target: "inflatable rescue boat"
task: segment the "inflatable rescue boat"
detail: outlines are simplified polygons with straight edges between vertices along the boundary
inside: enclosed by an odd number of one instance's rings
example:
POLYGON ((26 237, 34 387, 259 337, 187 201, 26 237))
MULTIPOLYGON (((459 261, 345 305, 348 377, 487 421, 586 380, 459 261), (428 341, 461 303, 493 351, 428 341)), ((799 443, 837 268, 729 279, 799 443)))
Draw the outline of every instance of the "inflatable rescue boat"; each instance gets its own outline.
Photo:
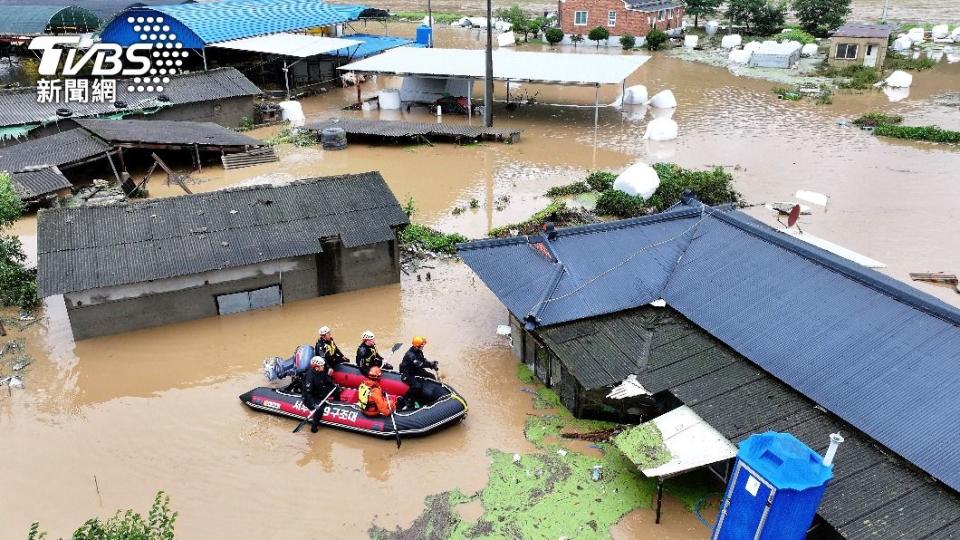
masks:
MULTIPOLYGON (((322 408, 321 425, 348 430, 385 438, 423 436, 439 430, 463 419, 469 409, 465 401, 452 387, 442 382, 422 377, 424 400, 415 410, 399 411, 388 417, 371 417, 363 414, 358 403, 358 389, 364 378, 357 366, 343 362, 334 368, 332 378, 342 389, 339 400, 329 399, 322 408)), ((240 400, 253 409, 300 420, 306 418, 310 413, 299 392, 299 379, 309 366, 309 362, 315 353, 313 347, 305 345, 298 348, 293 357, 285 361, 279 358, 269 359, 264 364, 264 371, 269 381, 277 381, 291 376, 291 383, 282 388, 266 387, 255 388, 239 396, 240 400)), ((384 370, 380 384, 391 403, 407 392, 408 386, 402 382, 399 373, 384 370)))

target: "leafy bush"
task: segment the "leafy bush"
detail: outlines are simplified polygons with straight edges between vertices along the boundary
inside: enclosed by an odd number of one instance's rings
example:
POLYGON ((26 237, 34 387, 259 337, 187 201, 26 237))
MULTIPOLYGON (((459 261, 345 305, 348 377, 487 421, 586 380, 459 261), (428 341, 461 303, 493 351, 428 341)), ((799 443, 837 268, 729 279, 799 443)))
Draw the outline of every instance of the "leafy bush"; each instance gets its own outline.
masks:
POLYGON ((549 44, 554 45, 562 41, 564 37, 564 32, 559 28, 549 28, 545 30, 545 38, 549 44))
POLYGON ((607 171, 594 171, 588 175, 585 181, 594 191, 602 192, 612 188, 613 184, 617 177, 617 174, 607 171))
POLYGON ((830 31, 837 29, 844 23, 851 10, 851 0, 792 0, 792 5, 796 17, 801 23, 802 28, 811 34, 821 37, 826 37, 830 31))
POLYGON ((624 34, 619 40, 621 45, 624 50, 630 50, 634 48, 636 44, 636 39, 633 35, 629 34, 624 34))
POLYGON ((518 230, 520 234, 530 234, 535 233, 546 221, 553 221, 560 225, 565 225, 572 224, 578 220, 578 214, 574 211, 567 209, 565 202, 561 201, 553 201, 548 206, 534 214, 528 219, 522 222, 493 228, 487 233, 491 237, 503 237, 509 235, 512 229, 518 230))
MULTIPOLYGON (((424 11, 403 11, 391 14, 391 19, 403 21, 418 22, 422 21, 428 14, 424 11)), ((442 12, 432 11, 434 23, 441 24, 448 24, 459 21, 464 15, 457 13, 442 12)))
POLYGON ((870 112, 864 114, 852 121, 852 124, 863 127, 875 127, 884 124, 899 124, 903 121, 903 117, 899 115, 883 113, 884 112, 870 112))
POLYGON ((792 29, 777 36, 778 38, 792 41, 796 41, 806 45, 806 44, 815 43, 816 39, 813 35, 805 31, 798 29, 792 29))
MULTIPOLYGON (((174 526, 178 516, 178 512, 171 512, 169 505, 169 497, 162 491, 157 493, 153 504, 146 519, 138 513, 128 510, 122 513, 119 511, 104 523, 97 518, 93 518, 87 521, 72 534, 71 540, 174 540, 174 526)), ((39 523, 32 523, 27 536, 27 540, 41 540, 46 538, 46 533, 39 531, 39 523)))
MULTIPOLYGON (((15 305, 25 308, 30 308, 39 303, 35 272, 26 268, 26 257, 18 237, 0 234, 0 305, 6 306, 15 305)), ((19 197, 14 190, 8 175, 0 172, 0 231, 5 230, 21 216, 23 211, 23 205, 19 197)))
POLYGON ((241 119, 238 126, 237 131, 242 132, 248 131, 252 129, 255 125, 252 119, 249 117, 244 116, 241 119))
POLYGON ((917 58, 902 55, 891 51, 888 55, 884 63, 886 68, 892 70, 921 71, 933 68, 937 64, 934 60, 927 56, 921 56, 917 58))
POLYGON ((660 185, 654 194, 647 202, 658 211, 662 211, 679 202, 683 192, 688 189, 694 192, 698 200, 710 206, 731 203, 736 203, 741 200, 741 196, 733 187, 733 178, 731 174, 718 167, 711 170, 695 170, 685 169, 670 163, 658 163, 653 165, 660 178, 660 185))
POLYGON ((401 244, 409 246, 415 246, 428 251, 444 253, 456 253, 456 244, 467 242, 469 239, 458 233, 446 234, 426 226, 418 224, 410 224, 400 233, 400 240, 401 244))
POLYGON ((669 39, 666 33, 656 28, 654 28, 647 33, 645 40, 645 45, 648 50, 659 50, 669 39))
POLYGON ((877 135, 910 140, 914 140, 941 143, 960 144, 960 131, 955 131, 945 130, 935 126, 906 126, 887 124, 879 124, 874 129, 874 134, 877 135))
POLYGON ((879 82, 881 75, 877 69, 861 65, 854 65, 842 67, 830 66, 825 64, 820 67, 819 72, 822 76, 829 77, 833 77, 835 83, 838 87, 846 89, 864 89, 872 87, 875 83, 879 82))
POLYGON ((647 206, 641 197, 629 195, 619 190, 610 188, 602 192, 597 200, 595 210, 598 214, 603 215, 615 216, 624 218, 637 216, 645 212, 647 206))
POLYGON ((587 193, 593 191, 592 187, 587 182, 581 181, 559 186, 555 186, 547 190, 546 196, 551 197, 557 197, 587 193))
POLYGON ((402 209, 408 218, 412 218, 416 211, 416 204, 414 198, 411 196, 409 194, 407 200, 403 206, 402 209))
POLYGON ((578 33, 579 34, 573 34, 570 39, 574 46, 576 48, 578 44, 582 42, 584 40, 584 36, 583 35, 578 33))
POLYGON ((798 92, 782 87, 776 87, 771 91, 782 99, 792 101, 798 101, 802 99, 802 95, 798 92))
POLYGON ((599 42, 603 41, 608 39, 610 35, 608 30, 604 27, 596 27, 589 31, 588 36, 589 39, 596 42, 597 49, 599 46, 599 42))
POLYGON ((285 128, 274 136, 266 139, 267 144, 274 146, 282 144, 291 144, 298 147, 302 147, 314 145, 318 142, 317 137, 312 133, 308 131, 295 128, 285 128))

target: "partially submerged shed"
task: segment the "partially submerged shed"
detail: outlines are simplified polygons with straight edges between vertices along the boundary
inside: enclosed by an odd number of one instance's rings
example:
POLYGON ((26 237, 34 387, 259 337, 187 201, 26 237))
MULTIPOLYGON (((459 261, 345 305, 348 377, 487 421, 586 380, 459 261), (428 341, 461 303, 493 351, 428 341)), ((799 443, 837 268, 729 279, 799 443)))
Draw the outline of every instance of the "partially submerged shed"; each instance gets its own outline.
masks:
POLYGON ((112 146, 82 129, 74 129, 46 137, 28 141, 14 146, 0 147, 0 170, 10 173, 15 190, 22 199, 32 201, 52 193, 62 192, 73 185, 64 175, 63 171, 69 171, 99 160, 106 159, 116 151, 112 146))
POLYGON ((369 173, 310 179, 281 186, 257 186, 104 207, 45 210, 38 214, 38 285, 42 296, 63 295, 75 339, 81 339, 221 314, 227 314, 399 281, 397 231, 409 222, 380 173, 369 173))
POLYGON ((830 65, 842 67, 853 65, 862 65, 868 67, 882 68, 889 46, 890 37, 897 27, 893 25, 881 24, 847 23, 832 33, 830 40, 830 51, 828 55, 828 61, 830 65))
POLYGON ((755 67, 780 68, 784 69, 791 68, 799 61, 801 52, 801 45, 796 42, 772 43, 764 42, 750 57, 749 65, 755 67))

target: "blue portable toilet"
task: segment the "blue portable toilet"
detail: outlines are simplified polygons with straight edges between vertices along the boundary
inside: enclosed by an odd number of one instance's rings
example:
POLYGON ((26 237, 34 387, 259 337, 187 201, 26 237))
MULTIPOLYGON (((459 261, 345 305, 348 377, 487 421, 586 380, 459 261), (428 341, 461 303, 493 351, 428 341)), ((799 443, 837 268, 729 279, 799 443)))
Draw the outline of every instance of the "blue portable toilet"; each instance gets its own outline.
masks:
POLYGON ((831 448, 825 459, 791 434, 771 432, 753 435, 741 443, 712 536, 712 540, 803 540, 812 522, 827 485, 832 476, 832 458, 842 437, 831 435, 831 448))
POLYGON ((416 30, 416 42, 417 44, 425 47, 429 47, 431 45, 432 27, 425 25, 419 25, 416 30))

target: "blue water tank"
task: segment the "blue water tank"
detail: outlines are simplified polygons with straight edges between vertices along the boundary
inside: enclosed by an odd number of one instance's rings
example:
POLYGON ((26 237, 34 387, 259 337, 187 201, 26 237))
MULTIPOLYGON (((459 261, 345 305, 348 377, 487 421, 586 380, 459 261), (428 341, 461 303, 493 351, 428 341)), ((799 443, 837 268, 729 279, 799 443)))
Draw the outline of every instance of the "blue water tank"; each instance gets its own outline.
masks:
POLYGON ((432 28, 426 25, 422 25, 417 28, 416 33, 416 43, 423 46, 428 47, 430 46, 432 32, 432 28))
POLYGON ((753 435, 741 443, 712 537, 713 540, 801 540, 805 538, 828 483, 832 476, 832 465, 825 465, 821 456, 791 434, 767 432, 753 435))

